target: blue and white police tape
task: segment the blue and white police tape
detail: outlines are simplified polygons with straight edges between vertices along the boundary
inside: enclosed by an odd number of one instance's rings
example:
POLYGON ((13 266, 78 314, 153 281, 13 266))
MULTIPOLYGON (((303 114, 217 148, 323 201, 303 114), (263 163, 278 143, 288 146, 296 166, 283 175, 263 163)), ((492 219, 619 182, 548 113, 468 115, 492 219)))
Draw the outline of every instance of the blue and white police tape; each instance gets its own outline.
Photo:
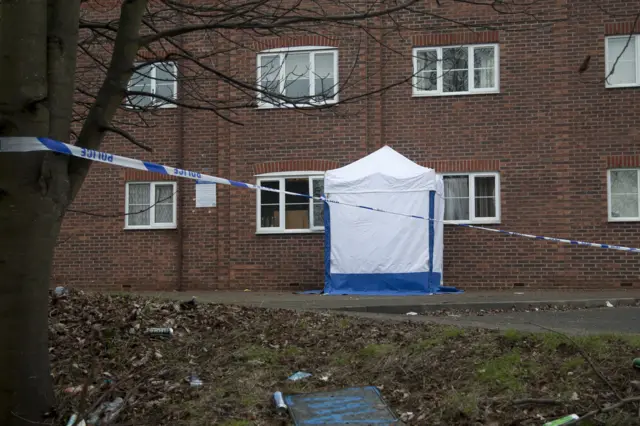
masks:
MULTIPOLYGON (((191 179, 202 183, 207 182, 257 190, 281 193, 311 199, 389 214, 429 221, 428 217, 397 212, 365 206, 340 202, 328 199, 323 196, 317 197, 307 194, 303 194, 246 183, 222 178, 182 169, 134 159, 79 147, 46 138, 26 137, 0 137, 0 152, 20 152, 49 151, 99 162, 135 169, 191 179)), ((640 252, 640 249, 615 245, 589 242, 567 239, 539 236, 467 224, 454 224, 457 226, 481 230, 513 236, 581 246, 632 252, 640 252)))

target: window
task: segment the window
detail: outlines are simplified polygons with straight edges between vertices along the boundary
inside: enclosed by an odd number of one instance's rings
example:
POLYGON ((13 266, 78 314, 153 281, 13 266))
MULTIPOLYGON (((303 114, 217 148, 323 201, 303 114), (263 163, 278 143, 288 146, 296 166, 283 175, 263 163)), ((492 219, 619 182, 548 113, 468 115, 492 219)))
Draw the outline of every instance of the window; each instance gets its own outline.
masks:
POLYGON ((126 214, 125 228, 130 229, 164 229, 176 227, 176 203, 175 199, 176 187, 176 182, 133 182, 126 185, 126 214))
MULTIPOLYGON (((287 194, 261 190, 257 192, 257 231, 261 233, 279 233, 309 231, 320 231, 324 229, 323 219, 324 211, 324 206, 322 201, 287 194)), ((259 178, 257 184, 264 187, 307 195, 311 194, 316 197, 322 196, 324 191, 324 181, 323 172, 310 172, 278 177, 274 176, 264 176, 259 178)))
POLYGON ((499 61, 498 44, 488 45, 459 46, 428 48, 415 48, 413 56, 414 67, 413 86, 413 94, 417 96, 449 95, 487 93, 495 93, 499 91, 499 61))
POLYGON ((283 50, 274 50, 266 51, 258 55, 258 87, 262 91, 258 93, 260 106, 314 105, 336 103, 338 95, 338 85, 337 50, 328 48, 317 47, 311 48, 294 48, 283 50), (272 93, 278 96, 268 96, 272 93))
MULTIPOLYGON (((131 91, 142 92, 159 95, 169 99, 177 99, 177 65, 173 62, 165 62, 146 65, 136 70, 130 79, 128 90, 131 91)), ((160 99, 150 96, 132 95, 128 97, 128 106, 135 108, 151 108, 174 107, 175 105, 160 99)))
POLYGON ((640 174, 638 169, 617 169, 608 171, 608 199, 609 221, 640 221, 640 198, 639 194, 640 182, 640 174))
POLYGON ((640 35, 631 35, 633 36, 607 37, 605 42, 606 66, 606 87, 619 87, 640 86, 640 35))
POLYGON ((458 174, 444 175, 445 220, 454 223, 498 223, 500 219, 499 173, 471 173, 469 174, 458 174))

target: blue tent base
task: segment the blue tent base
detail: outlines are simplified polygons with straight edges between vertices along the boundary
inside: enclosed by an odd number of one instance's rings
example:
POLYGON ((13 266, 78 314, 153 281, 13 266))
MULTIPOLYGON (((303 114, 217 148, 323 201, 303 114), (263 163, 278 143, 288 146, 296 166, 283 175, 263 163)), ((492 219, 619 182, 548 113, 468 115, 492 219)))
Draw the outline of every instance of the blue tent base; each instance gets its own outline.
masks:
POLYGON ((441 286, 429 293, 422 292, 416 293, 408 293, 402 294, 397 292, 393 293, 372 293, 368 291, 367 292, 351 293, 340 293, 336 292, 332 293, 325 293, 324 290, 309 290, 305 291, 295 292, 295 294, 310 295, 331 295, 335 296, 346 295, 379 296, 427 296, 441 294, 459 294, 464 293, 464 290, 458 289, 454 287, 441 286))

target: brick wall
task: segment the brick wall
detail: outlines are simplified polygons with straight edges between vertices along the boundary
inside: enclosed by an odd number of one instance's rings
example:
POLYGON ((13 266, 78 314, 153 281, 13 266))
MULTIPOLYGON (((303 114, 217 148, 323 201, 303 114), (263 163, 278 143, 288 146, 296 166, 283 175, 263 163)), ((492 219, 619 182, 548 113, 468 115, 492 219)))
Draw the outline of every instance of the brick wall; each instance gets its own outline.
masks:
MULTIPOLYGON (((249 82, 255 78, 256 49, 314 44, 339 47, 339 76, 351 76, 342 99, 392 86, 389 90, 323 111, 247 108, 232 115, 239 127, 203 110, 165 109, 150 117, 151 128, 129 130, 154 148, 151 155, 119 139, 108 138, 103 150, 203 172, 240 181, 255 182, 255 174, 303 169, 324 170, 351 163, 386 143, 416 162, 443 172, 500 171, 501 197, 501 228, 528 233, 640 247, 640 224, 607 222, 606 168, 616 165, 638 165, 640 89, 604 89, 604 35, 630 32, 633 20, 628 11, 633 1, 611 0, 598 3, 548 0, 539 2, 535 13, 558 21, 551 26, 541 26, 493 14, 488 7, 446 4, 436 10, 445 20, 428 15, 399 17, 403 33, 372 31, 383 44, 349 29, 311 36, 294 34, 257 40, 233 33, 217 47, 245 46, 217 59, 216 66, 249 82), (412 97, 410 84, 398 84, 412 73, 411 48, 459 43, 498 42, 500 47, 500 94, 428 97, 412 97), (471 26, 493 21, 499 29, 469 31, 451 23, 451 19, 471 26), (587 71, 577 72, 587 55, 591 57, 587 71)), ((254 191, 218 186, 218 207, 195 209, 193 182, 180 180, 179 230, 124 230, 124 182, 141 179, 119 168, 95 165, 72 209, 113 215, 112 219, 71 212, 66 217, 55 260, 54 282, 91 288, 175 289, 306 289, 323 287, 323 234, 256 235, 256 199, 254 191)), ((465 288, 553 287, 596 288, 640 285, 637 255, 528 240, 446 225, 444 284, 465 288)), ((216 99, 232 99, 239 94, 221 81, 203 84, 203 92, 216 99)), ((206 39, 192 35, 185 42, 190 49, 209 49, 206 39)), ((436 8, 435 1, 421 7, 436 8)), ((375 24, 389 23, 380 17, 375 24)))

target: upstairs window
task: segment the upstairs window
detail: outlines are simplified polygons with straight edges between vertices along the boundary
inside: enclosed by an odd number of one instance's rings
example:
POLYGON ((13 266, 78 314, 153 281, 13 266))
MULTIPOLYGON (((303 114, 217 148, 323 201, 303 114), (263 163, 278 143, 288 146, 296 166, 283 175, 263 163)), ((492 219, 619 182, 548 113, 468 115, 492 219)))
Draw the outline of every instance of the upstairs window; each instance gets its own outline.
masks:
POLYGON ((443 175, 444 185, 445 211, 444 220, 453 223, 475 223, 479 224, 500 223, 500 200, 499 173, 457 173, 443 175))
POLYGON ((499 91, 499 51, 497 43, 489 45, 480 45, 422 48, 415 48, 413 54, 414 71, 413 80, 413 95, 418 96, 455 95, 468 94, 495 93, 499 91))
MULTIPOLYGON (((128 91, 143 92, 158 95, 171 100, 177 99, 177 65, 173 62, 162 62, 143 66, 134 72, 129 83, 128 91)), ((175 105, 162 99, 151 96, 135 95, 129 95, 127 101, 128 106, 139 109, 148 108, 159 108, 174 107, 175 105)))
POLYGON ((260 91, 258 95, 260 106, 299 106, 328 104, 337 102, 338 92, 338 55, 336 49, 318 47, 320 48, 296 48, 266 51, 258 55, 258 87, 260 91), (270 92, 277 96, 269 96, 270 92))
POLYGON ((640 35, 607 37, 605 41, 606 63, 606 73, 605 75, 607 87, 625 87, 640 86, 640 35))

